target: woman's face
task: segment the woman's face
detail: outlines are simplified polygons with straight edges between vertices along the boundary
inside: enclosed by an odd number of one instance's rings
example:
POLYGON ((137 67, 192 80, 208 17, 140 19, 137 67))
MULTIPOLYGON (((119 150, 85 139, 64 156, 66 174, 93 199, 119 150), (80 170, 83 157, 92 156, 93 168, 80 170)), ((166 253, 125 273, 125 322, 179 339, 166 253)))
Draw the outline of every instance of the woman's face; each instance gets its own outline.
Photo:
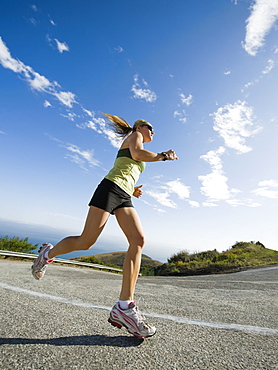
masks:
POLYGON ((143 136, 143 142, 145 142, 147 143, 152 141, 153 140, 154 132, 153 127, 149 124, 148 123, 138 126, 138 130, 143 136))

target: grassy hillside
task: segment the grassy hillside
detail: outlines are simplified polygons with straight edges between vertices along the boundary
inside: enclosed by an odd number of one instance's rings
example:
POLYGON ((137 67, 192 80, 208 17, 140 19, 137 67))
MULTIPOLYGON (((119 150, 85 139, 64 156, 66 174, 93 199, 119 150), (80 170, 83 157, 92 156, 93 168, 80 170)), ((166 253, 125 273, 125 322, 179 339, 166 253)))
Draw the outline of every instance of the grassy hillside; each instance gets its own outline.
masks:
MULTIPOLYGON (((122 268, 123 266, 124 261, 126 253, 127 252, 110 252, 112 253, 108 253, 98 254, 89 256, 77 257, 73 259, 83 262, 98 263, 103 264, 109 266, 118 267, 122 268)), ((147 256, 148 255, 143 254, 142 257, 141 268, 140 273, 144 275, 154 275, 154 269, 162 265, 162 263, 158 261, 156 261, 147 256)))
POLYGON ((227 273, 239 271, 250 268, 260 267, 278 264, 278 251, 265 248, 262 243, 258 242, 257 243, 238 242, 225 252, 220 253, 216 250, 190 254, 186 251, 175 254, 172 257, 168 258, 168 262, 156 268, 155 269, 155 275, 197 275, 204 274, 227 273))

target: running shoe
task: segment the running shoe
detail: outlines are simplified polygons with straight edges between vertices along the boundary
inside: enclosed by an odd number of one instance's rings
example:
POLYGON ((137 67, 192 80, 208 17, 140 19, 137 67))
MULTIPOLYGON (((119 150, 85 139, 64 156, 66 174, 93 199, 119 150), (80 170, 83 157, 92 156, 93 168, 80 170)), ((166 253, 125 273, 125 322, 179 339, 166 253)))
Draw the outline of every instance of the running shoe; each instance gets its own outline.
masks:
POLYGON ((50 249, 54 247, 49 243, 45 243, 41 245, 43 246, 39 249, 39 254, 37 258, 35 259, 33 264, 31 268, 32 272, 32 276, 33 275, 35 279, 39 280, 43 278, 47 265, 53 261, 53 259, 46 259, 44 256, 46 252, 50 250, 50 249))
POLYGON ((153 336, 156 332, 156 328, 147 324, 143 321, 144 319, 142 315, 139 311, 137 306, 135 302, 130 302, 128 309, 124 310, 121 309, 118 303, 115 304, 110 313, 110 316, 108 320, 113 326, 120 328, 123 326, 127 328, 128 332, 139 338, 144 338, 153 336))

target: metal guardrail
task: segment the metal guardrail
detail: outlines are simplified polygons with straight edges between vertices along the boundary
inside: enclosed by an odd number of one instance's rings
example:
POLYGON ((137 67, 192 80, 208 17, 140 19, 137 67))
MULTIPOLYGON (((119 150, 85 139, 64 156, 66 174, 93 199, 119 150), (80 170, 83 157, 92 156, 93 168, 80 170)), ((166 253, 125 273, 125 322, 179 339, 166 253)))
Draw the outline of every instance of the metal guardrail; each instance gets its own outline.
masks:
MULTIPOLYGON (((103 265, 76 261, 72 260, 62 259, 58 258, 54 258, 54 262, 66 264, 78 265, 103 270, 113 271, 116 272, 121 272, 122 274, 122 269, 120 269, 103 265)), ((0 255, 7 256, 22 258, 26 258, 33 259, 37 257, 37 255, 36 254, 32 254, 17 252, 10 251, 0 250, 0 255)))

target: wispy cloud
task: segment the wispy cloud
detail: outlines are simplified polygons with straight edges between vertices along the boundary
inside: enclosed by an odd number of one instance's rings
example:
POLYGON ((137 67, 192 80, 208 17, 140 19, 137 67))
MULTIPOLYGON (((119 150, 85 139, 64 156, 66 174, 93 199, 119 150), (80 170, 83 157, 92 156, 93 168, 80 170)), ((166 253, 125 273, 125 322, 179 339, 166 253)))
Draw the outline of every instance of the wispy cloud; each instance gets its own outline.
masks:
POLYGON ((31 67, 26 65, 19 60, 13 58, 11 55, 9 50, 0 36, 0 64, 5 68, 9 69, 18 74, 24 77, 31 89, 39 92, 43 92, 54 96, 64 105, 71 108, 74 103, 76 103, 75 98, 75 94, 68 92, 60 91, 60 85, 56 82, 51 82, 45 77, 34 71, 31 67))
POLYGON ((57 48, 60 53, 63 53, 65 51, 69 51, 69 46, 64 42, 60 42, 59 40, 55 39, 54 40, 56 43, 57 48))
POLYGON ((159 203, 164 206, 172 208, 177 208, 177 204, 168 197, 170 197, 170 193, 166 191, 167 192, 160 192, 147 190, 147 191, 144 192, 149 195, 149 196, 153 198, 159 203))
POLYGON ((193 97, 190 93, 187 97, 184 93, 179 93, 180 101, 180 102, 178 105, 178 109, 174 111, 173 116, 174 118, 178 118, 179 121, 183 123, 186 123, 187 119, 187 115, 186 110, 181 108, 181 105, 186 105, 187 107, 191 105, 193 101, 193 97))
MULTIPOLYGON (((51 47, 56 49, 56 47, 59 52, 59 53, 63 53, 64 51, 68 51, 70 50, 68 44, 65 42, 61 42, 57 39, 56 38, 52 39, 48 33, 46 36, 46 40, 51 47)), ((54 22, 50 20, 51 24, 55 25, 55 23, 54 22)))
POLYGON ((81 124, 79 124, 76 126, 82 129, 87 128, 89 128, 95 131, 100 134, 102 134, 108 139, 112 146, 113 146, 118 149, 122 142, 122 139, 117 136, 107 125, 105 119, 101 117, 96 117, 95 111, 91 111, 84 108, 82 108, 84 113, 88 116, 89 116, 89 120, 87 120, 81 124))
POLYGON ((30 5, 31 9, 36 12, 38 11, 38 9, 36 5, 35 4, 31 4, 33 5, 30 5))
POLYGON ((247 53, 253 56, 255 56, 258 52, 264 45, 266 36, 274 25, 278 17, 278 0, 255 0, 255 1, 251 8, 251 12, 250 16, 247 20, 246 32, 245 43, 242 44, 247 53))
POLYGON ((187 115, 185 110, 184 109, 182 110, 178 110, 174 111, 173 116, 174 118, 178 118, 179 121, 183 123, 186 123, 187 121, 187 117, 186 117, 187 115))
POLYGON ((139 81, 139 77, 136 73, 136 75, 134 75, 134 82, 132 86, 131 90, 133 93, 133 98, 136 99, 140 99, 144 100, 148 102, 153 102, 157 100, 157 96, 156 93, 150 90, 149 87, 148 83, 144 80, 142 80, 143 88, 140 84, 139 81))
POLYGON ((270 73, 275 67, 276 66, 274 61, 273 59, 269 59, 265 68, 261 72, 261 73, 258 78, 257 78, 250 82, 246 83, 242 89, 241 88, 241 92, 243 92, 251 86, 253 86, 258 83, 264 78, 266 74, 270 73))
POLYGON ((200 207, 200 203, 196 201, 193 201, 189 200, 188 202, 191 207, 194 208, 199 208, 200 207))
POLYGON ((79 166, 82 169, 87 172, 89 171, 87 167, 87 166, 92 167, 100 166, 100 162, 96 159, 94 157, 94 150, 83 150, 79 147, 76 145, 70 143, 66 143, 50 135, 46 134, 50 139, 58 143, 59 146, 64 148, 70 153, 66 153, 65 158, 68 159, 79 166))
MULTIPOLYGON (((146 192, 149 196, 153 198, 159 203, 164 206, 172 208, 178 208, 178 207, 175 201, 171 199, 171 195, 177 195, 179 199, 188 201, 188 199, 190 195, 190 187, 183 184, 180 179, 176 179, 176 180, 169 181, 165 183, 160 185, 154 190, 147 190, 146 192)), ((192 201, 190 205, 197 207, 196 203, 198 203, 192 201)), ((160 182, 159 179, 158 182, 160 182)))
POLYGON ((253 193, 262 197, 266 198, 277 199, 278 197, 278 181, 274 180, 267 180, 263 181, 260 181, 258 185, 259 187, 253 191, 253 193))
POLYGON ((192 104, 193 100, 193 97, 190 93, 186 98, 186 95, 182 93, 180 93, 180 96, 182 104, 186 104, 184 105, 189 106, 192 104))
POLYGON ((75 113, 70 112, 66 114, 62 114, 60 115, 68 119, 73 122, 77 116, 77 114, 75 113))
POLYGON ((271 70, 275 67, 275 63, 274 60, 270 59, 269 58, 268 63, 266 67, 262 72, 263 74, 267 74, 270 73, 271 70))
POLYGON ((256 125, 255 121, 256 117, 254 115, 252 107, 247 106, 247 102, 240 100, 233 104, 228 104, 223 107, 220 107, 216 112, 212 114, 214 121, 214 130, 217 131, 224 141, 226 146, 233 149, 237 150, 239 154, 246 153, 253 149, 245 144, 246 139, 253 136, 258 133, 262 129, 256 125))
POLYGON ((125 50, 120 46, 116 47, 115 46, 114 50, 120 53, 121 53, 125 50))
POLYGON ((73 104, 76 103, 76 99, 75 101, 76 96, 72 92, 68 92, 60 91, 58 92, 56 91, 52 93, 52 94, 57 97, 58 100, 64 105, 70 108, 72 108, 73 104))
POLYGON ((229 204, 234 207, 241 206, 246 206, 251 208, 260 207, 261 205, 260 203, 253 201, 255 200, 249 199, 230 199, 226 201, 229 204))
POLYGON ((45 108, 50 107, 52 107, 51 103, 49 101, 45 100, 43 105, 44 105, 45 108))
POLYGON ((0 135, 1 134, 5 135, 6 133, 2 131, 0 131, 0 135))

